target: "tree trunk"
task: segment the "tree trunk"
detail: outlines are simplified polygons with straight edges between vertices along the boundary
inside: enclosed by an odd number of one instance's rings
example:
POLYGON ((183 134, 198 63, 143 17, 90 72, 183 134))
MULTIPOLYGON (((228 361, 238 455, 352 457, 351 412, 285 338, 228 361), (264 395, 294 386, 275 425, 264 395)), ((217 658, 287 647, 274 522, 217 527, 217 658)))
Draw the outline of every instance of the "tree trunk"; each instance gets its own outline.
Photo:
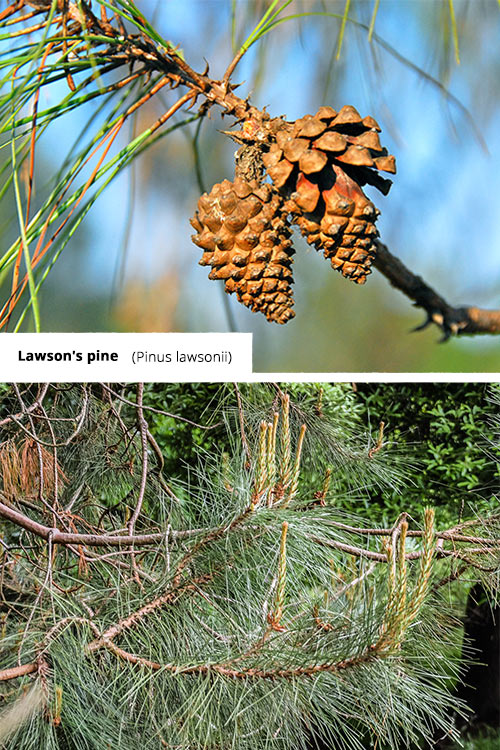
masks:
POLYGON ((464 657, 473 648, 472 662, 467 668, 457 689, 457 695, 466 702, 473 713, 469 721, 470 726, 486 725, 496 728, 500 727, 500 606, 491 607, 482 585, 478 582, 470 590, 466 608, 464 628, 464 657))

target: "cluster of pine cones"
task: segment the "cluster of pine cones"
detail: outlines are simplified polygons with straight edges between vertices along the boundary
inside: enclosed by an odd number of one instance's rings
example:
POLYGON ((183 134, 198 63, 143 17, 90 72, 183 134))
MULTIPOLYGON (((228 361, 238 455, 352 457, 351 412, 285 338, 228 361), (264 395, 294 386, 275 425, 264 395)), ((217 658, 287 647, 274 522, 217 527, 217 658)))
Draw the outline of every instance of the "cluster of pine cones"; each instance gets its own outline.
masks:
POLYGON ((234 182, 225 180, 200 197, 196 214, 191 222, 197 233, 192 240, 204 250, 200 264, 212 266, 209 279, 224 279, 227 293, 235 292, 239 301, 254 311, 262 311, 268 320, 283 324, 293 317, 292 262, 291 223, 297 225, 309 244, 322 251, 333 267, 358 284, 365 282, 376 253, 375 240, 378 234, 375 224, 379 212, 363 192, 362 185, 371 184, 387 195, 391 182, 380 175, 379 170, 395 173, 395 159, 380 145, 378 124, 371 116, 362 118, 353 106, 344 106, 338 113, 329 106, 322 106, 315 115, 307 115, 290 124, 280 118, 269 120, 260 131, 245 122, 240 133, 243 155, 251 155, 252 169, 248 170, 248 160, 240 159, 246 167, 237 170, 234 182), (267 173, 272 182, 263 182, 267 173))

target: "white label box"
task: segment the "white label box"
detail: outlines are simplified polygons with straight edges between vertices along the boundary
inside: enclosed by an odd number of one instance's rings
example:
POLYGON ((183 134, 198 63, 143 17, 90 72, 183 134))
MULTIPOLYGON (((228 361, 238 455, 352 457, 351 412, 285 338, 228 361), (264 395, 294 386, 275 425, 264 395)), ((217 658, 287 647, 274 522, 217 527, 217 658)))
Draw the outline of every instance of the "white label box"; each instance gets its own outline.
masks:
POLYGON ((16 382, 46 382, 50 381, 81 382, 116 381, 197 382, 248 380, 252 373, 252 333, 94 333, 10 333, 0 335, 0 380, 16 382))

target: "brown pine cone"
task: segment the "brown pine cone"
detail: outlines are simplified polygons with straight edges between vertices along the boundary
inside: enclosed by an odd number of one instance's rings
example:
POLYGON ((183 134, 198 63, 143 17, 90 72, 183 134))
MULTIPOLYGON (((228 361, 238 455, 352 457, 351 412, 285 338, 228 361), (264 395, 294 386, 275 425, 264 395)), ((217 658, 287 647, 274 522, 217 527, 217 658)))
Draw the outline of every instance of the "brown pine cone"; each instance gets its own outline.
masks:
POLYGON ((395 173, 395 161, 380 144, 378 133, 381 129, 372 117, 362 118, 354 107, 344 106, 338 113, 330 107, 324 106, 314 115, 308 115, 292 123, 282 123, 268 152, 263 155, 263 163, 275 186, 285 198, 287 209, 309 243, 322 250, 333 266, 358 283, 364 283, 376 252, 375 239, 378 235, 375 225, 378 211, 360 188, 367 183, 375 186, 386 195, 392 182, 381 177, 379 170, 395 173))
POLYGON ((268 320, 283 324, 293 317, 292 270, 291 270, 293 250, 290 239, 291 231, 284 210, 282 197, 268 184, 259 185, 257 180, 247 181, 237 176, 234 182, 226 180, 213 186, 209 194, 203 193, 198 202, 198 209, 191 223, 197 233, 191 239, 205 251, 199 264, 213 266, 208 278, 225 280, 225 288, 228 293, 235 292, 239 301, 254 311, 263 312, 268 320))

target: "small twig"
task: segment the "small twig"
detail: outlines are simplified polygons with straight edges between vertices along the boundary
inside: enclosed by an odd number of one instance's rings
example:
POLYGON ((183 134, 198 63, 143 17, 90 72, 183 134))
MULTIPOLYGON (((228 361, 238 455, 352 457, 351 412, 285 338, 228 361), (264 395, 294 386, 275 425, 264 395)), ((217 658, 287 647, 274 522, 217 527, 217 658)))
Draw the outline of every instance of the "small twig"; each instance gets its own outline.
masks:
POLYGON ((35 402, 28 407, 25 407, 23 411, 13 415, 8 416, 0 420, 0 426, 3 426, 7 424, 12 421, 16 422, 24 416, 28 415, 27 414, 37 410, 41 405, 47 393, 50 384, 48 383, 42 385, 39 393, 36 398, 35 402))
POLYGON ((241 439, 245 454, 247 457, 246 463, 246 467, 249 468, 251 464, 251 453, 246 436, 244 421, 244 417, 241 396, 241 394, 237 383, 233 383, 237 399, 240 430, 241 439))
MULTIPOLYGON (((172 418, 190 425, 197 428, 208 431, 220 426, 220 422, 213 425, 208 425, 208 426, 200 424, 179 415, 175 414, 153 407, 147 405, 143 405, 143 410, 172 418)), ((114 397, 123 403, 124 403, 135 408, 136 404, 123 396, 119 395, 105 383, 100 383, 100 386, 114 397)))
POLYGON ((332 604, 336 601, 341 597, 349 590, 355 587, 371 574, 376 568, 376 564, 375 562, 370 565, 356 578, 352 580, 340 589, 330 601, 332 604))
POLYGON ((235 56, 227 68, 224 74, 223 79, 224 82, 228 82, 231 76, 239 62, 242 58, 246 51, 246 49, 241 48, 235 56))
POLYGON ((178 503, 181 502, 177 496, 163 476, 164 459, 160 448, 156 440, 149 430, 147 432, 147 438, 149 443, 153 449, 158 459, 159 464, 158 471, 158 479, 161 486, 167 494, 170 497, 178 503))
MULTIPOLYGON (((137 383, 137 417, 141 440, 142 462, 140 486, 136 505, 128 524, 129 537, 133 537, 136 523, 141 511, 145 493, 148 473, 148 425, 144 417, 143 406, 144 383, 137 383)), ((139 581, 137 573, 137 563, 135 555, 133 551, 133 544, 132 542, 131 556, 131 560, 136 579, 139 581)))
POLYGON ((433 592, 446 585, 454 581, 459 579, 468 568, 468 565, 464 564, 464 565, 459 566, 447 576, 443 578, 434 584, 432 588, 433 592))
POLYGON ((371 459, 374 455, 380 451, 383 446, 383 442, 385 422, 381 421, 379 427, 379 431, 377 441, 375 445, 368 451, 368 457, 371 459))
POLYGON ((36 610, 45 590, 48 589, 50 594, 52 594, 51 587, 52 576, 53 558, 52 553, 54 544, 52 530, 50 531, 47 541, 48 542, 47 555, 47 568, 44 580, 40 588, 32 606, 18 646, 18 660, 20 666, 20 659, 24 643, 36 610))

